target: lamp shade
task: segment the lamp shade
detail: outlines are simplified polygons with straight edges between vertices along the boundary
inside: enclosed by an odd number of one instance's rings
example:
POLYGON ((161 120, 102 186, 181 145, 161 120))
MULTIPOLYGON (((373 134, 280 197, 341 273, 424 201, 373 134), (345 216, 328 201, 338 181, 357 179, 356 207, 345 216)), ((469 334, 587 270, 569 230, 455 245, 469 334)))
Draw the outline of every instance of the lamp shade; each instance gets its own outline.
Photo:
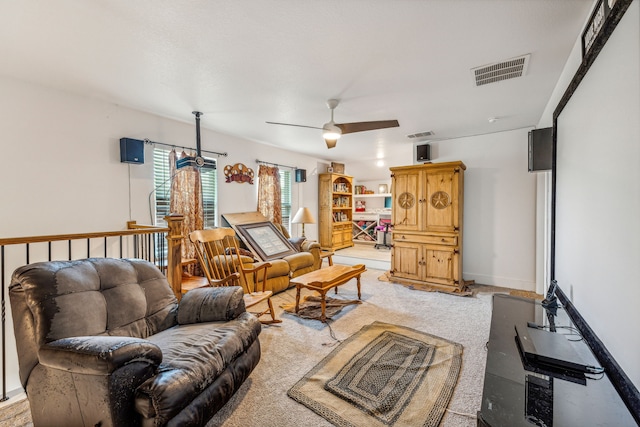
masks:
POLYGON ((301 207, 297 212, 292 221, 292 223, 297 224, 301 223, 304 224, 311 224, 315 223, 315 220, 313 215, 312 214, 310 209, 305 207, 301 207))

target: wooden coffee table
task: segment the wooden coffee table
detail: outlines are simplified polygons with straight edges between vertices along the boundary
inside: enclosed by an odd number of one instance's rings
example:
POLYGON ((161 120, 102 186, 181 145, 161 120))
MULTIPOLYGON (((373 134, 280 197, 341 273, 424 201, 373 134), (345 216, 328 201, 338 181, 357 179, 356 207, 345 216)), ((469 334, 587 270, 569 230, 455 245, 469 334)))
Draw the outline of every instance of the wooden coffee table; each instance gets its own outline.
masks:
POLYGON ((290 283, 296 284, 296 297, 295 312, 299 312, 300 291, 302 287, 319 292, 321 296, 321 321, 326 323, 325 311, 326 309, 326 293, 334 287, 337 294, 337 287, 346 283, 353 278, 357 278, 358 299, 361 299, 360 276, 366 269, 364 263, 352 266, 340 265, 334 265, 307 273, 291 279, 290 283))

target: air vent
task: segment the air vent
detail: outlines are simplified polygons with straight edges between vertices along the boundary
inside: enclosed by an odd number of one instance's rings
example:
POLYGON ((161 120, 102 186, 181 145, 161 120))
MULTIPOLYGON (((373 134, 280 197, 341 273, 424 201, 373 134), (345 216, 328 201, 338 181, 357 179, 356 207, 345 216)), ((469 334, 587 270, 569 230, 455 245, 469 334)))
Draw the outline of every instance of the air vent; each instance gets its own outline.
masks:
POLYGON ((407 138, 412 139, 419 139, 431 136, 432 136, 435 134, 431 131, 423 131, 425 132, 420 132, 412 134, 406 135, 407 138))
POLYGON ((474 83, 476 86, 480 86, 522 76, 526 74, 527 69, 530 57, 530 53, 523 56, 511 59, 501 62, 478 67, 471 70, 474 79, 474 83))

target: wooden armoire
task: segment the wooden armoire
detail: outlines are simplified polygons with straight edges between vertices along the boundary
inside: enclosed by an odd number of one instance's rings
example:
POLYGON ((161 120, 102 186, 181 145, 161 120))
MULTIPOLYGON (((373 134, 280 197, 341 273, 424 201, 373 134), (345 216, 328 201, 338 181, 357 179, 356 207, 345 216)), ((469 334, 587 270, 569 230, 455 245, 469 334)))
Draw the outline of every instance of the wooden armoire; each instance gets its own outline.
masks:
POLYGON ((465 165, 460 161, 441 163, 432 163, 390 168, 392 180, 392 230, 391 280, 399 283, 440 287, 454 291, 462 291, 465 286, 462 276, 463 198, 465 165))

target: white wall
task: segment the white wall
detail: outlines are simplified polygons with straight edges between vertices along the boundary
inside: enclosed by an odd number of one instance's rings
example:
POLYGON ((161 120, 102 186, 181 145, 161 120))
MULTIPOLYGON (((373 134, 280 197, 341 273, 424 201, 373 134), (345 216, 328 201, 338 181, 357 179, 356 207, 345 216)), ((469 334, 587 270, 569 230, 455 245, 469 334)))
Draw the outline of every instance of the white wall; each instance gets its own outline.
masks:
POLYGON ((465 280, 474 280, 478 283, 535 291, 535 230, 536 176, 527 172, 527 134, 530 128, 431 143, 432 161, 439 162, 461 160, 466 164, 464 195, 463 276, 465 280))
MULTIPOLYGON (((145 165, 132 165, 120 162, 119 138, 128 137, 184 146, 195 147, 195 122, 179 122, 84 97, 68 94, 15 80, 0 78, 0 114, 3 119, 1 144, 5 159, 0 172, 3 194, 3 207, 0 211, 0 235, 4 237, 112 230, 122 229, 128 219, 149 224, 148 196, 152 189, 152 145, 145 146, 145 165)), ((293 183, 293 212, 302 204, 317 210, 317 159, 217 133, 202 128, 202 149, 228 153, 228 157, 219 157, 219 213, 251 211, 256 209, 257 185, 225 183, 223 169, 228 164, 243 163, 257 173, 256 159, 307 169, 307 183, 293 183)), ((318 233, 315 227, 309 227, 307 233, 311 238, 318 233)))
POLYGON ((640 386, 640 364, 637 357, 640 352, 640 336, 635 327, 640 324, 638 305, 640 292, 640 143, 640 5, 634 0, 606 44, 558 118, 556 261, 556 276, 559 285, 636 386, 640 386))

